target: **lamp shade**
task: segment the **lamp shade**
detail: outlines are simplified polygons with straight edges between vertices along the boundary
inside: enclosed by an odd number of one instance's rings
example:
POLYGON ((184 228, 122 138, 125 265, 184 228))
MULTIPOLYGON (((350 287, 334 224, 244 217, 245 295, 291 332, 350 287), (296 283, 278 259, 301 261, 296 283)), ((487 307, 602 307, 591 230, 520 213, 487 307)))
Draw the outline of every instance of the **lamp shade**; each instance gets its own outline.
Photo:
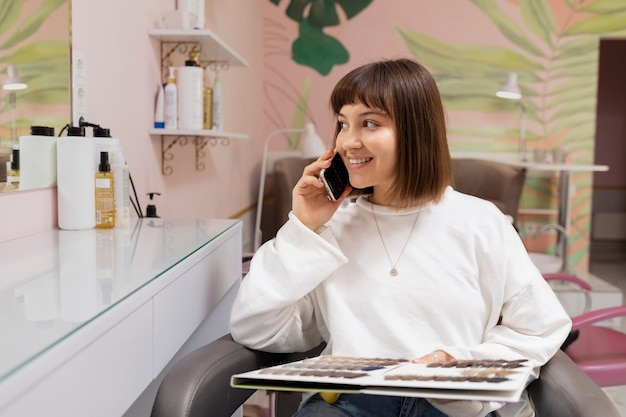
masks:
POLYGON ((326 147, 323 141, 317 133, 316 133, 314 125, 311 123, 307 123, 304 128, 304 135, 301 139, 299 146, 302 158, 316 158, 323 154, 326 150, 326 147))
POLYGON ((522 95, 517 82, 517 73, 513 72, 509 72, 507 82, 496 92, 496 96, 503 98, 510 99, 521 99, 522 95))
POLYGON ((7 68, 7 77, 3 84, 3 89, 10 91, 26 89, 27 85, 19 76, 15 65, 11 64, 7 68))

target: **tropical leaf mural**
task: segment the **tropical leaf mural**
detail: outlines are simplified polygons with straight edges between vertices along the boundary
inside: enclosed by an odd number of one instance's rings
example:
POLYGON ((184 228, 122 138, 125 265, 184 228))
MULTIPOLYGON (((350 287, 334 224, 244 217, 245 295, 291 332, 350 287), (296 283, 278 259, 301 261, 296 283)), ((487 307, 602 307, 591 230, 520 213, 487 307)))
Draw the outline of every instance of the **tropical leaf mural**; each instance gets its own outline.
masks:
MULTIPOLYGON (((69 0, 8 0, 0 3, 0 70, 4 78, 7 66, 11 64, 15 65, 20 75, 28 84, 28 89, 19 91, 16 102, 17 114, 16 124, 18 135, 26 133, 32 124, 60 127, 66 123, 70 114, 69 71, 70 52, 69 33, 69 0), (51 15, 59 10, 64 14, 65 32, 57 37, 44 37, 41 33, 51 15), (64 118, 52 116, 41 111, 42 106, 64 106, 64 118)), ((0 105, 0 137, 3 145, 6 145, 12 128, 12 120, 9 109, 9 96, 3 93, 0 105)))
MULTIPOLYGON (((336 8, 341 8, 347 19, 351 19, 370 4, 372 0, 290 0, 285 14, 291 19, 299 23, 299 35, 292 45, 292 59, 296 62, 314 69, 323 75, 327 75, 334 65, 346 63, 350 55, 340 41, 324 32, 325 27, 338 25, 340 21, 336 8)), ((270 0, 274 5, 279 5, 282 0, 270 0)))
MULTIPOLYGON (((567 162, 588 164, 593 163, 599 44, 600 36, 626 36, 626 2, 610 0, 465 0, 484 16, 500 36, 488 45, 449 42, 429 33, 429 29, 415 28, 405 20, 394 28, 409 53, 431 70, 436 79, 447 111, 455 114, 449 118, 448 130, 451 150, 459 151, 517 152, 520 133, 519 110, 515 102, 496 98, 495 93, 512 71, 517 73, 528 120, 526 135, 528 150, 541 149, 549 153, 556 148, 564 152, 567 162), (474 119, 491 121, 487 123, 476 123, 474 119)), ((309 66, 324 76, 334 66, 351 57, 338 38, 326 37, 323 29, 338 23, 336 11, 341 7, 349 19, 371 2, 292 0, 285 13, 288 18, 299 22, 299 37, 292 43, 290 52, 272 46, 276 40, 284 41, 284 32, 279 32, 280 22, 272 22, 268 34, 271 54, 289 54, 296 63, 309 66)), ((592 174, 573 172, 571 178, 569 249, 570 265, 586 270, 589 248, 592 174)), ((521 204, 528 211, 541 214, 529 214, 519 217, 523 221, 556 223, 558 180, 556 176, 528 176, 521 204)), ((271 121, 282 117, 280 107, 274 105, 277 94, 270 96, 270 89, 290 98, 291 108, 297 107, 295 120, 302 121, 308 106, 306 100, 312 87, 308 79, 302 87, 286 75, 280 73, 281 85, 266 86, 270 111, 267 115, 271 121)), ((520 229, 526 244, 532 250, 556 253, 556 241, 552 235, 537 241, 525 235, 523 222, 520 229)), ((281 0, 269 0, 276 6, 281 0)))
MULTIPOLYGON (((527 137, 529 148, 552 150, 558 147, 565 152, 568 161, 584 164, 593 163, 599 37, 603 35, 623 35, 626 31, 626 3, 607 0, 586 1, 580 0, 519 0, 518 5, 523 26, 502 10, 503 1, 489 0, 472 0, 473 4, 487 17, 510 45, 502 47, 479 45, 460 45, 450 44, 406 27, 396 28, 411 53, 435 74, 446 109, 483 112, 518 112, 515 107, 498 98, 494 94, 512 70, 518 75, 529 122, 527 137), (561 10, 557 19, 555 10, 561 10), (563 7, 568 11, 563 16, 563 7)), ((480 128, 452 123, 450 127, 451 150, 465 150, 516 151, 519 129, 505 126, 485 126, 480 128)), ((578 245, 579 239, 587 243, 590 225, 591 189, 591 173, 573 175, 573 184, 576 190, 570 200, 571 210, 569 237, 571 265, 583 264, 588 254, 588 244, 578 245)), ((555 186, 547 182, 545 178, 529 178, 521 205, 528 207, 554 207, 555 186)))

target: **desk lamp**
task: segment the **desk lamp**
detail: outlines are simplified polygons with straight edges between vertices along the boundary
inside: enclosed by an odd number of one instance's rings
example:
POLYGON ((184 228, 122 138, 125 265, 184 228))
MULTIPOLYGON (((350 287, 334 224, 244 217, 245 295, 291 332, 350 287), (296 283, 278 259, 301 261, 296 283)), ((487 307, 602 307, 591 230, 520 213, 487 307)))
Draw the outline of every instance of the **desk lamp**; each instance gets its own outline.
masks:
POLYGON ((2 89, 10 92, 9 97, 9 103, 11 107, 12 127, 12 143, 14 146, 17 142, 16 125, 15 108, 16 110, 16 95, 15 91, 25 89, 27 88, 27 84, 23 82, 23 81, 19 76, 15 65, 11 64, 7 66, 7 73, 8 77, 3 84, 2 89))
POLYGON ((522 96, 517 81, 517 73, 513 72, 510 72, 506 83, 496 92, 496 96, 502 98, 516 100, 516 102, 521 114, 521 123, 520 130, 519 149, 520 157, 522 161, 526 161, 526 110, 521 100, 522 96))
MULTIPOLYGON (((254 244, 254 252, 260 247, 262 238, 261 223, 261 218, 264 195, 265 181, 266 176, 269 150, 269 145, 273 139, 279 135, 286 133, 304 132, 304 136, 300 139, 298 154, 301 158, 317 158, 326 151, 326 147, 323 141, 317 134, 313 124, 307 123, 304 128, 294 129, 281 129, 274 131, 265 139, 263 156, 260 177, 260 181, 257 206, 255 227, 254 244)), ((288 136, 282 136, 284 139, 288 136)))

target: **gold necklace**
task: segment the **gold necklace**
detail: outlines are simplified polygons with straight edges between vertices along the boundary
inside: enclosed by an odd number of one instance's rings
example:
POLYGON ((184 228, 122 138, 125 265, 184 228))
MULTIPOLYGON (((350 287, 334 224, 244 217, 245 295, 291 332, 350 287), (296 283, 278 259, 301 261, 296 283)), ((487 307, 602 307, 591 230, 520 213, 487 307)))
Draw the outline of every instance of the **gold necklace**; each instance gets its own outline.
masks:
POLYGON ((388 259, 391 266, 389 273, 393 277, 397 276, 398 272, 396 267, 405 250, 407 246, 416 224, 420 213, 419 210, 412 225, 411 229, 407 238, 398 257, 395 262, 392 261, 385 243, 380 230, 374 210, 374 206, 375 205, 371 204, 371 211, 375 222, 376 228, 388 259))

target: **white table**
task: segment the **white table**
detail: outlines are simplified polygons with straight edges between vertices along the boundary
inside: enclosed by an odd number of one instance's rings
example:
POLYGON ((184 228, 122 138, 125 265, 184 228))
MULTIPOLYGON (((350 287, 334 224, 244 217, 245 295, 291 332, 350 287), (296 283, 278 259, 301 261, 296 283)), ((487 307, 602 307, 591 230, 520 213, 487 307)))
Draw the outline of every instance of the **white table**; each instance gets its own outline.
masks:
MULTIPOLYGON (((533 161, 531 155, 527 160, 523 161, 520 159, 519 154, 503 153, 463 152, 452 152, 452 157, 460 159, 464 158, 486 160, 500 163, 515 167, 523 168, 529 171, 550 172, 556 172, 559 174, 558 211, 557 223, 569 232, 570 216, 569 202, 570 200, 570 176, 571 172, 605 172, 610 169, 607 165, 560 163, 550 163, 533 161)), ((567 237, 563 234, 559 234, 558 241, 559 252, 563 254, 567 247, 567 237)))
POLYGON ((227 333, 230 308, 241 278, 241 222, 233 220, 182 220, 144 219, 125 229, 74 231, 53 230, 0 244, 0 416, 72 416, 109 417, 135 414, 130 409, 148 408, 163 374, 176 358, 227 333))

